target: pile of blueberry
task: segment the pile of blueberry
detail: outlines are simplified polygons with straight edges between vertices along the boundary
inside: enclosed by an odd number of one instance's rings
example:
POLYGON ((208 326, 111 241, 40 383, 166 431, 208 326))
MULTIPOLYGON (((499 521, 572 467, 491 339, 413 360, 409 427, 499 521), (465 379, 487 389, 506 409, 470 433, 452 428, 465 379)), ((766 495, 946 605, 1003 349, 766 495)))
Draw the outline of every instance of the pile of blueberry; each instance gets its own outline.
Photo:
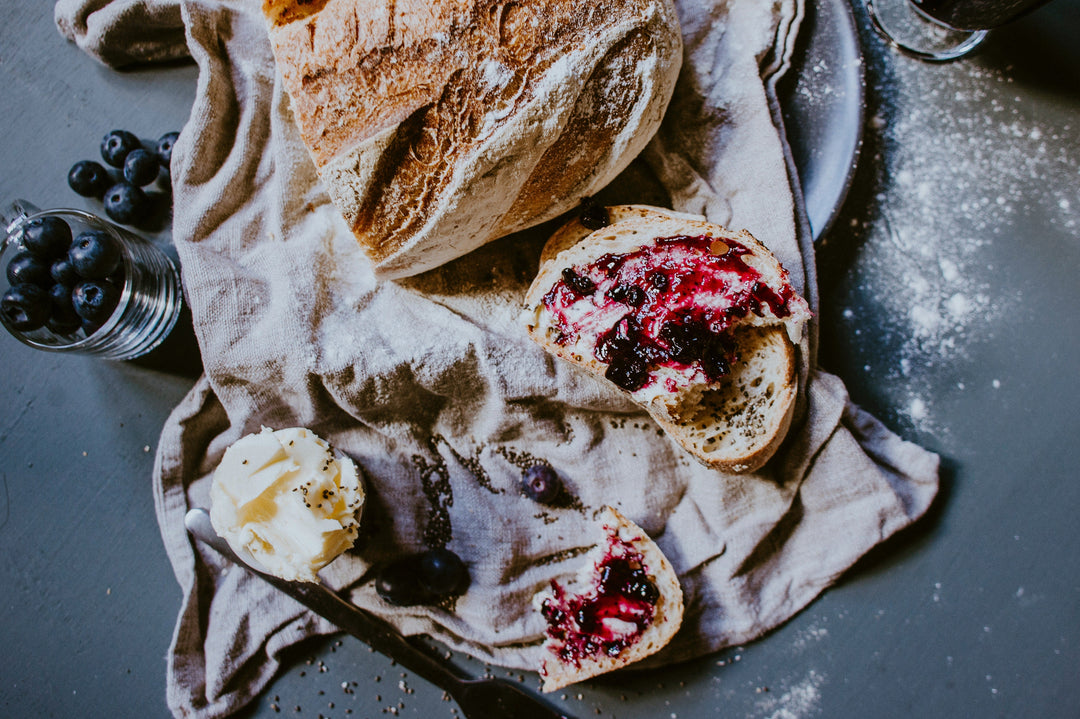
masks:
POLYGON ((106 321, 118 304, 124 279, 122 248, 112 235, 102 230, 87 230, 74 237, 70 226, 58 216, 33 218, 24 228, 21 246, 7 264, 6 275, 10 286, 0 300, 0 312, 10 327, 22 333, 45 327, 57 335, 70 336, 82 329, 89 335, 106 321))
POLYGON ((128 225, 142 225, 149 221, 155 210, 153 197, 144 189, 156 182, 160 176, 168 178, 172 150, 179 132, 168 132, 150 147, 145 147, 137 136, 127 130, 113 130, 103 137, 100 148, 101 157, 112 170, 93 160, 83 160, 76 163, 68 173, 68 184, 78 195, 101 200, 106 214, 116 222, 128 225))

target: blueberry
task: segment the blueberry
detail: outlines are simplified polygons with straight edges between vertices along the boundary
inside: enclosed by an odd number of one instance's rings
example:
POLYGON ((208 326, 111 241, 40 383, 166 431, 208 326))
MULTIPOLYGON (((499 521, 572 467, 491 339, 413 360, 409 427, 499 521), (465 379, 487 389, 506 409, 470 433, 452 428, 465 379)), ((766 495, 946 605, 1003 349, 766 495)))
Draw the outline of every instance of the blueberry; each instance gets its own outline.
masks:
POLYGON ((105 167, 96 161, 84 160, 73 165, 68 174, 68 184, 76 193, 82 196, 100 199, 106 190, 113 181, 105 167))
MULTIPOLYGON (((55 334, 60 335, 71 335, 78 331, 82 326, 82 321, 70 324, 51 315, 45 324, 46 328, 55 334)), ((92 332, 87 332, 88 336, 92 332)))
POLYGON ((634 307, 638 307, 644 302, 647 297, 645 291, 635 285, 627 283, 622 283, 616 285, 606 293, 607 297, 613 300, 627 304, 634 307))
POLYGON ((607 368, 604 375, 607 379, 628 392, 632 392, 644 386, 649 377, 647 361, 631 354, 620 354, 615 357, 607 368))
POLYGON ((607 209, 590 197, 587 197, 582 200, 580 209, 579 218, 582 225, 587 229, 595 231, 610 224, 610 219, 607 209))
POLYGON ((659 591, 655 584, 650 580, 646 578, 644 579, 634 579, 630 581, 624 589, 625 596, 641 600, 649 604, 656 604, 659 599, 659 591))
POLYGON ((44 259, 51 259, 62 255, 67 252, 72 240, 72 233, 69 225, 63 219, 53 216, 35 218, 26 224, 23 235, 23 244, 27 250, 44 259))
MULTIPOLYGON (((595 625, 593 613, 589 611, 589 608, 583 606, 578 608, 574 613, 574 619, 580 629, 584 632, 589 632, 595 625)), ((585 647, 590 654, 591 652, 590 646, 595 647, 589 642, 592 640, 587 640, 585 647)))
POLYGON ((444 548, 428 550, 419 556, 419 580, 422 587, 434 597, 444 597, 459 593, 464 589, 468 581, 468 572, 466 566, 459 556, 450 550, 444 548))
POLYGON ((72 305, 80 317, 93 323, 102 323, 106 321, 118 304, 120 296, 120 291, 117 286, 105 280, 88 280, 75 286, 72 291, 72 305))
POLYGON ((38 285, 22 283, 11 286, 0 300, 0 312, 12 328, 18 331, 27 332, 37 329, 43 325, 49 317, 50 299, 48 291, 38 285))
POLYGON ((550 503, 558 498, 562 490, 562 483, 556 472, 549 466, 542 464, 536 464, 523 471, 522 480, 523 489, 528 497, 540 503, 550 503))
POLYGON ((75 331, 82 325, 82 319, 74 309, 72 294, 72 287, 57 283, 49 290, 51 309, 49 318, 46 324, 51 330, 59 334, 67 334, 75 331))
POLYGON ((103 199, 105 212, 112 219, 122 224, 136 224, 146 218, 151 208, 150 198, 138 187, 126 181, 122 181, 114 185, 107 190, 103 199))
POLYGON ((726 349, 721 342, 718 340, 709 344, 702 356, 701 361, 703 371, 708 379, 715 382, 730 374, 730 364, 727 354, 726 349))
POLYGON ((155 181, 160 171, 160 166, 156 154, 140 148, 130 152, 124 161, 123 172, 124 179, 129 183, 137 187, 142 187, 150 184, 155 181))
POLYGON ((141 147, 141 142, 133 133, 123 130, 114 130, 104 136, 100 148, 102 157, 107 164, 117 168, 122 168, 127 155, 132 151, 141 147))
POLYGON ((409 556, 389 563, 379 570, 375 580, 375 588, 377 593, 384 601, 397 606, 412 606, 425 603, 431 598, 420 582, 418 566, 415 556, 409 556))
POLYGON ((120 244, 111 234, 103 230, 89 230, 79 234, 75 239, 69 251, 68 257, 75 271, 84 279, 95 279, 106 278, 120 266, 122 255, 120 244))
POLYGON ((171 154, 175 143, 178 138, 179 133, 174 131, 164 135, 157 141, 156 150, 157 157, 161 165, 168 168, 171 162, 171 154))
POLYGON ((551 599, 545 599, 541 604, 541 612, 543 617, 547 620, 548 624, 553 626, 561 624, 566 620, 566 614, 562 609, 555 605, 551 599))
POLYGON ((52 284, 49 265, 37 256, 29 252, 23 251, 15 255, 7 265, 6 274, 9 283, 13 285, 23 283, 35 285, 46 288, 52 284))
POLYGON ((70 287, 79 282, 81 278, 70 261, 70 257, 66 255, 54 261, 49 270, 51 278, 55 283, 59 283, 70 287))
POLYGON ((562 271, 562 278, 566 285, 577 294, 581 296, 587 296, 593 294, 596 290, 595 283, 589 278, 577 272, 571 268, 564 268, 562 271))
POLYGON ((596 357, 602 361, 614 363, 616 356, 634 354, 640 349, 642 342, 642 330, 640 325, 631 313, 619 319, 612 328, 600 336, 596 348, 596 357))
POLYGON ((103 320, 102 322, 93 321, 84 319, 81 324, 81 327, 87 337, 93 335, 104 324, 103 320))
POLYGON ((688 364, 703 357, 711 340, 711 334, 703 324, 691 321, 687 322, 670 321, 661 326, 660 337, 668 346, 670 356, 677 361, 688 364))

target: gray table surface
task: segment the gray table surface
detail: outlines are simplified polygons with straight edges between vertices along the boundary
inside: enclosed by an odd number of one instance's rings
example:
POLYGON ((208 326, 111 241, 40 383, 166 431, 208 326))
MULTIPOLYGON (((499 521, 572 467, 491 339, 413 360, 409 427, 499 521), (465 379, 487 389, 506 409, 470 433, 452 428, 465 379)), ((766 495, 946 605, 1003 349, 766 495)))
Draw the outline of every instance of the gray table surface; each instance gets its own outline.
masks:
MULTIPOLYGON (((1059 717, 1080 717, 1080 421, 1076 412, 1080 290, 1080 1, 1059 0, 993 35, 975 56, 946 65, 925 65, 887 50, 862 21, 869 107, 863 155, 850 194, 818 253, 822 366, 844 378, 854 398, 901 434, 943 455, 943 492, 925 520, 878 548, 792 621, 756 642, 662 671, 593 682, 555 698, 573 715, 613 717, 1059 717)), ((0 717, 165 717, 165 656, 181 599, 155 523, 150 477, 160 427, 199 373, 189 338, 181 329, 171 351, 142 362, 116 363, 37 352, 0 335, 4 376, 0 395, 0 717)), ((0 5, 0 202, 23 197, 42 207, 94 207, 65 187, 66 171, 75 160, 95 157, 101 135, 118 126, 152 139, 185 123, 197 77, 191 64, 118 73, 100 66, 56 34, 50 3, 18 0, 0 5)), ((302 645, 249 713, 254 716, 458 717, 452 702, 347 636, 302 645)), ((458 657, 475 670, 505 673, 458 657)))

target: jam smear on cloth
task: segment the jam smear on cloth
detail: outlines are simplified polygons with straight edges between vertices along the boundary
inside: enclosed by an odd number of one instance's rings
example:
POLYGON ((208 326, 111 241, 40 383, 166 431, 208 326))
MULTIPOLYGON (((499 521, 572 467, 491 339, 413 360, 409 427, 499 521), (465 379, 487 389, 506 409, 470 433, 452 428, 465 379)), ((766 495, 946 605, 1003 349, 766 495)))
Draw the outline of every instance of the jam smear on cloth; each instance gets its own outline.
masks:
POLYGON ((659 596, 659 590, 649 577, 642 555, 629 544, 612 535, 606 553, 594 566, 595 587, 585 593, 573 595, 555 581, 551 583, 552 595, 541 604, 541 611, 548 624, 547 635, 553 641, 557 657, 563 662, 577 666, 586 658, 604 655, 614 657, 636 642, 653 621, 659 596))
POLYGON ((654 369, 664 366, 681 371, 700 371, 709 382, 725 377, 736 358, 728 330, 751 313, 763 317, 768 310, 776 319, 790 316, 789 302, 795 293, 788 283, 776 291, 761 281, 761 274, 743 259, 752 251, 730 238, 679 235, 657 239, 629 253, 603 255, 590 264, 567 268, 542 300, 551 317, 558 345, 568 345, 592 334, 598 337, 592 350, 596 359, 608 365, 604 376, 630 393, 649 385, 655 378, 654 369))

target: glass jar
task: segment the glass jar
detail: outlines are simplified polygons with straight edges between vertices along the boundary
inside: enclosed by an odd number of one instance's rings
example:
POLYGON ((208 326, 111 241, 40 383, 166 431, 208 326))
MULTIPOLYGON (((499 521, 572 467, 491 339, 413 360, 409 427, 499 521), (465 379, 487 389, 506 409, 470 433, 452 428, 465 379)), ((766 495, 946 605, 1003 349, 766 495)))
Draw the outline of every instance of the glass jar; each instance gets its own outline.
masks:
POLYGON ((12 335, 30 347, 48 351, 73 353, 125 361, 145 354, 158 346, 175 326, 182 304, 181 280, 177 266, 161 248, 146 239, 86 211, 74 209, 41 210, 19 199, 0 215, 4 235, 0 255, 0 264, 5 270, 0 287, 0 321, 12 335), (61 245, 43 250, 38 241, 28 247, 26 240, 46 226, 64 236, 62 223, 70 229, 72 248, 89 240, 119 253, 119 260, 106 276, 84 277, 70 267, 62 270, 54 264, 70 256, 61 245), (49 306, 41 309, 42 295, 49 306), (81 298, 73 302, 72 295, 81 298))

